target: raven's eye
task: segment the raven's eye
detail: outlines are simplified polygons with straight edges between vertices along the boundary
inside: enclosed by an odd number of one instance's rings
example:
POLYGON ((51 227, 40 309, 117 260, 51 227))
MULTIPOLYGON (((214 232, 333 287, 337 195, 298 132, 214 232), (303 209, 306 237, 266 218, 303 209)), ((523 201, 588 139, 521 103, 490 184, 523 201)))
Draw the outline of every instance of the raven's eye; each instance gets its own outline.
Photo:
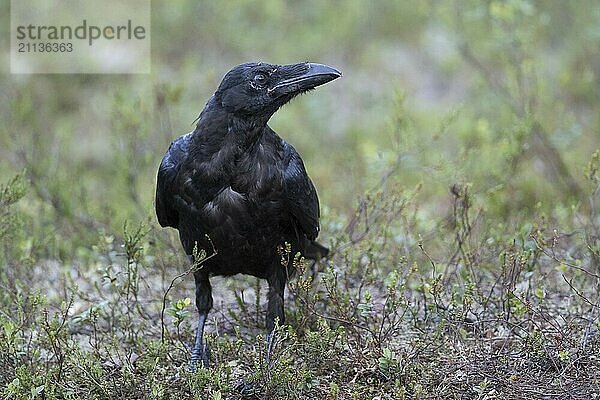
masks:
POLYGON ((257 73, 254 78, 254 82, 255 82, 260 85, 264 85, 266 83, 267 79, 266 75, 262 73, 257 73))

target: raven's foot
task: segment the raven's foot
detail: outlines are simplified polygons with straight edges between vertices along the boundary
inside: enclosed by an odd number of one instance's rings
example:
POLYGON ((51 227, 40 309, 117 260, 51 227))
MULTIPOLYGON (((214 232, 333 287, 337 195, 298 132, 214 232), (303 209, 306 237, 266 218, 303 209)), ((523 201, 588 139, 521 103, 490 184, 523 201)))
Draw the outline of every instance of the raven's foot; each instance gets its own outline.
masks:
POLYGON ((190 364, 190 372, 197 372, 198 367, 203 368, 209 368, 210 352, 209 348, 207 344, 203 344, 202 346, 196 347, 193 349, 190 364))

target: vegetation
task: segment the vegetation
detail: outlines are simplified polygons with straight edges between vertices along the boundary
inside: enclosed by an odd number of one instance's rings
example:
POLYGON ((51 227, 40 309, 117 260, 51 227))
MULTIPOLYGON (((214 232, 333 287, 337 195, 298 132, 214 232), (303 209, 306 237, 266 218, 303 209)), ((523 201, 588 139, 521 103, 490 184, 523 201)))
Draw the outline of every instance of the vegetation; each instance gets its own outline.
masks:
POLYGON ((0 393, 3 399, 108 399, 112 398, 425 399, 439 398, 500 399, 597 398, 600 394, 600 9, 595 1, 476 0, 345 2, 189 2, 153 4, 153 71, 150 76, 100 75, 5 75, 0 78, 0 393), (284 63, 307 59, 340 67, 345 77, 289 105, 272 120, 272 126, 298 148, 320 193, 323 217, 321 239, 334 250, 331 259, 314 267, 297 259, 298 275, 289 284, 286 312, 288 325, 279 328, 275 353, 265 366, 263 284, 250 277, 214 278, 215 305, 207 330, 215 366, 191 374, 187 363, 196 321, 191 273, 175 232, 157 227, 152 204, 156 168, 171 139, 186 132, 225 71, 233 65, 253 59, 284 63))

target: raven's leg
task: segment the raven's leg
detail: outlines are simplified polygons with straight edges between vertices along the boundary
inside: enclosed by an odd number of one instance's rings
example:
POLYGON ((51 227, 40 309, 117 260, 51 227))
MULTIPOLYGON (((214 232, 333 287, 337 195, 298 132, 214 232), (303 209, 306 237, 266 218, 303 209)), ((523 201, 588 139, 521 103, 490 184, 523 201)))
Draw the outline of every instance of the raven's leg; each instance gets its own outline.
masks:
POLYGON ((269 286, 267 311, 266 318, 267 342, 267 347, 266 360, 268 366, 269 364, 271 351, 273 350, 275 329, 276 320, 280 326, 285 323, 284 304, 284 295, 286 280, 285 268, 281 267, 278 271, 267 278, 269 286))
POLYGON ((208 313, 212 307, 213 303, 209 278, 207 271, 199 270, 194 273, 196 289, 196 304, 199 314, 197 333, 194 346, 191 357, 191 369, 195 371, 200 360, 202 362, 201 367, 207 368, 209 364, 210 353, 208 347, 203 341, 204 326, 208 313))

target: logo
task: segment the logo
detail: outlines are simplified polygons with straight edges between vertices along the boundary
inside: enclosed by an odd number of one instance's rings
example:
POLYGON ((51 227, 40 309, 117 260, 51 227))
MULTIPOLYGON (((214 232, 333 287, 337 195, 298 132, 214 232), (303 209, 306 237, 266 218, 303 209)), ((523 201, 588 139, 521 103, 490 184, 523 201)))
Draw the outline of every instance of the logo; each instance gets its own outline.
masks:
POLYGON ((11 0, 11 73, 150 73, 150 0, 130 0, 126 1, 106 0, 101 2, 88 0, 30 0, 26 2, 18 0, 11 0))

